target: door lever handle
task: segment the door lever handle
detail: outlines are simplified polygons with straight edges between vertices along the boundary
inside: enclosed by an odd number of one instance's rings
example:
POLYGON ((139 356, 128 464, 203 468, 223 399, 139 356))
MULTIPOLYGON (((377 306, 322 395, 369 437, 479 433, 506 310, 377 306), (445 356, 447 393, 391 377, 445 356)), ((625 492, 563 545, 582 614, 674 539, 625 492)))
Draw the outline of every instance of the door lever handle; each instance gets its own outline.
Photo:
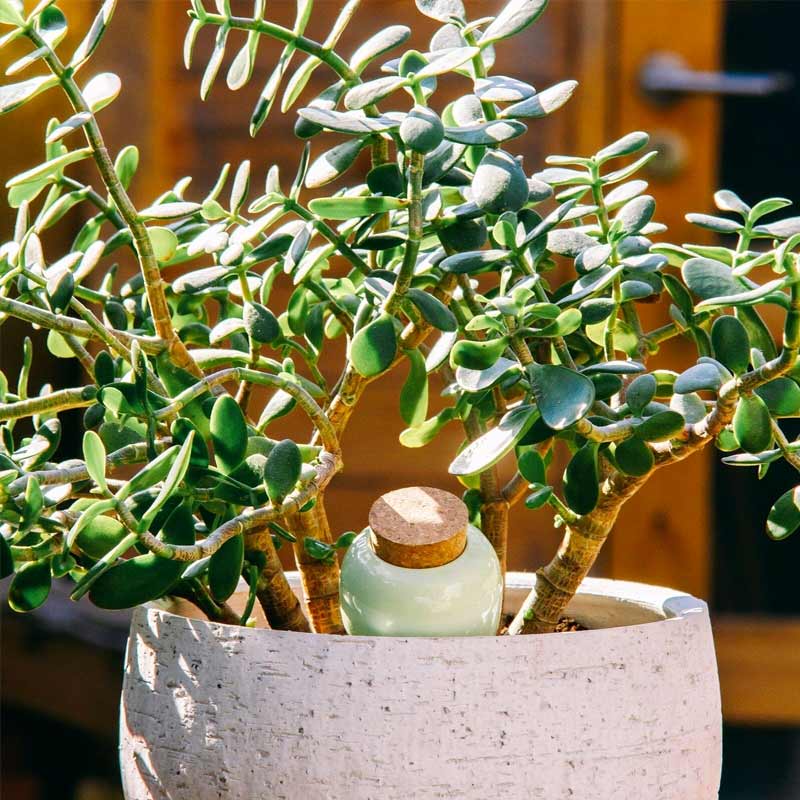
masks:
POLYGON ((669 52, 660 52, 652 55, 644 62, 639 74, 639 88, 654 102, 661 104, 673 102, 688 94, 703 94, 745 97, 767 97, 788 91, 795 85, 793 76, 785 72, 762 73, 742 73, 693 70, 680 55, 669 52))

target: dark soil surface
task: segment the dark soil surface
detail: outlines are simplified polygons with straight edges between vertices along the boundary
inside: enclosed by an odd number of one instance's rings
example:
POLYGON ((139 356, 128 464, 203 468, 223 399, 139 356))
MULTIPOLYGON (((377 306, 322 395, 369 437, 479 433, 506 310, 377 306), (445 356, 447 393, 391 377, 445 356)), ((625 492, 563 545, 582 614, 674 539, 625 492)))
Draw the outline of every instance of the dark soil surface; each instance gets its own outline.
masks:
MULTIPOLYGON (((573 618, 567 617, 562 617, 556 627, 554 633, 567 632, 571 632, 589 630, 584 626, 582 625, 573 618)), ((513 619, 513 615, 506 615, 503 620, 503 623, 499 635, 504 635, 513 619)))

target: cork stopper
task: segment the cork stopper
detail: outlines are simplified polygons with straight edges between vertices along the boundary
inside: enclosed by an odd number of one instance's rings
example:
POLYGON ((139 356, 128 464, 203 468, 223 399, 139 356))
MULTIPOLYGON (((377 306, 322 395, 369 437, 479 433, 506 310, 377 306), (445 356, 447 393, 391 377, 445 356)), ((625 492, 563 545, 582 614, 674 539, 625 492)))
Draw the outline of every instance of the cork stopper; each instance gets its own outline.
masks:
POLYGON ((382 560, 400 567, 413 568, 429 568, 444 565, 458 558, 464 550, 467 540, 468 512, 463 502, 453 494, 439 489, 427 487, 408 487, 384 494, 372 506, 369 514, 370 540, 374 551, 382 560))

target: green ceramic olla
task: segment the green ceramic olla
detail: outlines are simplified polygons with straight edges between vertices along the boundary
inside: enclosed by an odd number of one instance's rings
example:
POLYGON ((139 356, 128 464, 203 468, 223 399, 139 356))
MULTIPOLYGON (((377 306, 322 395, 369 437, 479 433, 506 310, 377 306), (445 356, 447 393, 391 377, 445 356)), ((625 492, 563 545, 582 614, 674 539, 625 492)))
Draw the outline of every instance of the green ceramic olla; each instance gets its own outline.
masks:
POLYGON ((393 636, 458 636, 495 635, 499 626, 502 608, 503 584, 500 566, 493 547, 479 529, 469 524, 466 508, 460 499, 450 493, 426 487, 408 487, 382 496, 372 507, 369 517, 370 524, 351 544, 342 564, 340 590, 342 616, 347 632, 352 635, 393 636))

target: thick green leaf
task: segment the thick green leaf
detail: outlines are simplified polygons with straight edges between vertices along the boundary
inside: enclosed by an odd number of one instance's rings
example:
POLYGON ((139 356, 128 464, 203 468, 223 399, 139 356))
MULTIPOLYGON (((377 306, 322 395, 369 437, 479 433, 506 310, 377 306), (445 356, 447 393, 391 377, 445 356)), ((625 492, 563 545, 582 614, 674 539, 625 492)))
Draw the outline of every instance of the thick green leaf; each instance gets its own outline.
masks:
MULTIPOLYGON (((602 164, 611 159, 632 154, 647 146, 649 140, 649 136, 646 132, 636 131, 626 135, 609 145, 599 150, 595 156, 595 162, 602 164)), ((605 199, 609 201, 610 196, 605 199)))
POLYGON ((507 211, 519 211, 528 200, 529 190, 526 176, 518 160, 509 154, 499 150, 489 150, 482 159, 474 175, 471 185, 473 200, 484 211, 495 214, 500 214, 507 211))
POLYGON ((85 86, 82 91, 85 100, 92 113, 96 113, 100 110, 109 105, 120 93, 122 84, 120 79, 115 73, 107 72, 94 76, 85 86))
POLYGON ((479 53, 478 48, 462 46, 447 48, 431 53, 429 62, 414 72, 414 83, 421 83, 427 79, 450 72, 457 71, 457 68, 463 65, 479 53))
POLYGON ((207 63, 207 65, 202 77, 200 89, 200 96, 202 100, 206 100, 210 92, 220 67, 224 58, 227 38, 231 28, 227 25, 222 25, 217 30, 214 47, 207 63))
POLYGON ((138 168, 139 160, 139 150, 133 145, 128 145, 120 151, 115 161, 114 167, 117 175, 124 188, 129 188, 131 182, 138 168))
POLYGON ((493 145, 515 138, 526 132, 528 126, 515 120, 496 120, 455 127, 445 127, 444 136, 448 141, 470 146, 493 145))
POLYGON ((95 380, 98 386, 102 386, 113 383, 116 378, 116 371, 114 359, 107 351, 103 350, 96 355, 94 366, 94 372, 95 380))
POLYGON ((791 201, 785 198, 769 198, 756 203, 753 207, 750 213, 750 218, 751 222, 755 222, 762 217, 781 209, 792 205, 791 201))
POLYGON ((7 189, 47 179, 52 179, 61 174, 67 166, 87 158, 92 152, 90 147, 84 147, 55 157, 10 179, 6 184, 7 189))
POLYGON ((578 85, 577 81, 567 80, 554 85, 526 99, 507 107, 500 115, 505 118, 540 118, 546 116, 562 107, 571 97, 578 85))
POLYGON ((211 437, 214 447, 216 463, 220 470, 227 474, 233 471, 244 459, 247 447, 248 438, 246 421, 240 407, 230 395, 225 394, 219 397, 214 403, 210 419, 210 427, 211 437))
POLYGON ((644 476, 654 467, 654 455, 647 443, 640 439, 633 437, 618 443, 615 448, 614 455, 618 466, 625 473, 632 476, 644 476))
POLYGON ((451 332, 457 330, 457 322, 455 317, 447 306, 431 294, 420 289, 410 288, 406 296, 416 307, 427 322, 438 330, 451 332))
POLYGON ((775 417, 785 417, 797 415, 800 410, 800 388, 792 379, 785 377, 779 377, 754 390, 756 394, 765 402, 771 415, 775 417))
POLYGON ((768 535, 775 540, 781 540, 786 538, 797 530, 800 525, 800 487, 795 487, 782 495, 772 507, 769 513, 766 524, 768 535))
POLYGON ((627 235, 634 235, 640 232, 651 220, 655 211, 655 200, 646 194, 632 199, 619 210, 614 220, 614 228, 622 234, 627 235))
POLYGON ((515 78, 497 75, 475 80, 475 94, 481 101, 494 103, 503 102, 519 102, 536 94, 534 87, 529 84, 515 78))
POLYGON ((598 444, 594 442, 588 442, 579 450, 575 453, 565 469, 563 484, 564 496, 567 504, 575 513, 583 515, 591 512, 596 506, 599 499, 599 483, 598 444))
MULTIPOLYGON (((783 455, 780 449, 773 449, 757 454, 739 453, 732 455, 723 457, 721 461, 727 465, 736 466, 751 466, 760 467, 764 465, 772 463, 781 459, 783 455)), ((734 442, 734 449, 737 447, 734 442)))
MULTIPOLYGON (((149 553, 121 561, 99 576, 90 589, 89 596, 93 603, 100 608, 111 609, 129 608, 160 597, 168 591, 185 569, 185 562, 163 558, 149 553)), ((193 544, 195 536, 194 519, 186 504, 181 504, 167 517, 162 530, 162 538, 167 544, 184 545, 193 544)))
POLYGON ((350 348, 350 357, 353 365, 360 375, 369 378, 384 372, 393 363, 397 350, 397 335, 393 318, 386 314, 382 314, 378 318, 359 330, 353 337, 350 348))
POLYGON ((264 465, 263 476, 268 495, 273 506, 279 507, 285 498, 294 488, 300 477, 302 466, 302 456, 297 444, 290 439, 284 439, 276 444, 270 452, 264 465))
POLYGON ((404 78, 396 76, 388 76, 379 78, 355 85, 344 95, 344 104, 347 109, 354 110, 362 109, 381 100, 404 86, 407 82, 404 78))
POLYGON ((504 415, 498 425, 466 446, 455 458, 449 468, 451 474, 463 476, 475 474, 486 470, 508 453, 522 437, 537 416, 535 407, 531 405, 520 405, 504 415))
POLYGON ((681 414, 673 410, 658 411, 638 425, 634 429, 636 436, 645 441, 661 441, 668 440, 682 431, 685 423, 684 419, 681 414))
POLYGON ((466 19, 465 9, 461 0, 415 0, 416 6, 419 11, 426 16, 444 23, 450 22, 452 17, 462 21, 466 19))
POLYGON ((243 316, 244 327, 252 341, 259 343, 273 343, 281 334, 280 325, 276 317, 267 307, 255 302, 245 302, 243 316))
POLYGON ((29 612, 41 606, 46 600, 51 589, 52 577, 49 559, 22 564, 12 580, 8 595, 8 601, 11 608, 18 612, 29 612))
MULTIPOLYGON (((121 542, 127 536, 127 529, 117 520, 99 513, 95 514, 91 513, 98 507, 107 509, 105 504, 95 503, 87 508, 82 509, 82 514, 78 521, 80 523, 86 518, 85 522, 80 528, 74 540, 79 549, 89 557, 95 559, 100 559, 121 542)), ((77 523, 73 530, 77 528, 77 523)))
POLYGON ((22 27, 26 22, 21 12, 22 4, 18 3, 13 0, 0 0, 0 24, 3 24, 22 27))
POLYGON ((175 253, 179 245, 178 239, 175 233, 167 227, 148 227, 147 232, 152 244, 156 259, 160 262, 169 261, 175 253))
POLYGON ((92 23, 84 38, 73 53, 69 66, 76 70, 87 61, 99 44, 107 28, 115 9, 117 0, 105 0, 92 23))
POLYGON ((602 362, 585 367, 581 370, 584 375, 605 374, 603 373, 616 374, 635 374, 644 372, 646 370, 645 366, 640 363, 633 361, 615 361, 602 362))
POLYGON ((674 391, 681 394, 706 390, 717 391, 721 386, 724 379, 718 367, 710 363, 698 363, 679 375, 674 382, 674 391))
POLYGON ((520 474, 528 483, 535 484, 544 484, 546 481, 546 466, 543 458, 534 448, 528 448, 518 455, 517 464, 518 470, 520 474))
POLYGON ((361 135, 373 133, 382 133, 399 127, 400 121, 386 116, 366 117, 360 112, 337 112, 312 106, 298 110, 299 115, 305 120, 326 129, 342 133, 361 135))
POLYGON ((773 359, 777 354, 775 341, 769 329, 764 322, 759 313, 755 308, 744 306, 739 306, 736 310, 737 317, 744 325, 747 330, 751 344, 760 350, 766 359, 773 359))
POLYGON ((412 150, 421 153, 428 153, 436 149, 441 143, 443 139, 444 129, 442 122, 438 115, 432 110, 423 106, 415 106, 406 116, 400 126, 399 133, 401 139, 406 146, 412 150))
POLYGON ((720 210, 730 212, 736 213, 745 218, 749 216, 751 209, 737 194, 729 190, 720 190, 714 193, 715 203, 720 210))
POLYGON ((759 301, 776 304, 788 309, 789 299, 781 290, 787 285, 787 278, 778 278, 756 287, 744 290, 741 286, 734 293, 718 295, 707 298, 697 305, 698 310, 728 306, 735 306, 740 307, 753 304, 759 301))
POLYGON ((192 443, 192 447, 190 457, 190 467, 204 470, 209 466, 210 460, 208 447, 204 438, 200 433, 198 426, 193 423, 189 418, 181 416, 173 422, 170 428, 173 440, 177 444, 181 444, 185 443, 190 434, 194 434, 192 443))
POLYGON ((625 401, 632 412, 637 415, 641 414, 644 409, 653 399, 656 393, 657 385, 657 379, 651 374, 643 374, 635 378, 629 385, 625 394, 625 401))
POLYGON ((681 414, 687 423, 694 424, 699 422, 707 415, 707 409, 705 404, 698 394, 694 393, 686 394, 675 394, 671 397, 669 405, 671 409, 676 411, 681 414))
POLYGON ((423 423, 427 417, 428 405, 428 383, 424 357, 417 348, 405 351, 410 363, 409 372, 400 394, 400 413, 403 420, 409 427, 414 427, 423 423))
POLYGON ((176 219, 194 214, 203 208, 199 203, 181 202, 168 202, 146 208, 139 212, 139 216, 143 219, 151 220, 154 219, 176 219))
POLYGON ((483 391, 494 386, 513 371, 519 374, 521 370, 519 362, 501 356, 496 362, 486 369, 475 370, 461 366, 457 367, 455 374, 456 382, 464 391, 473 393, 483 391))
POLYGON ((321 154, 310 166, 305 179, 305 183, 308 188, 316 188, 324 185, 334 180, 344 173, 354 162, 358 155, 368 142, 364 139, 348 139, 348 140, 321 154))
POLYGON ((733 430, 737 440, 742 449, 750 453, 758 453, 768 449, 772 442, 771 420, 769 410, 765 402, 758 394, 741 395, 737 405, 733 420, 733 430))
POLYGON ((83 455, 90 478, 103 490, 107 492, 107 485, 105 476, 106 460, 106 452, 103 443, 98 434, 93 431, 86 431, 83 438, 83 455))
POLYGON ((529 372, 532 391, 543 420, 552 430, 563 430, 585 416, 595 401, 595 388, 591 380, 584 375, 560 365, 530 365, 529 372))
POLYGON ((190 463, 195 432, 191 431, 181 446, 163 481, 156 497, 142 517, 139 523, 139 532, 149 529, 159 512, 164 506, 177 492, 178 487, 185 476, 190 463))
POLYGON ((579 309, 571 308, 561 312, 558 317, 549 324, 542 328, 536 331, 536 335, 544 338, 559 337, 565 337, 579 329, 583 321, 582 313, 579 309))
POLYGON ((304 538, 303 543, 303 548, 310 557, 324 563, 331 564, 335 564, 335 550, 334 546, 326 542, 317 539, 309 536, 304 538))
POLYGON ((446 408, 437 415, 429 419, 417 426, 404 430, 400 435, 399 440, 402 445, 409 448, 417 448, 422 447, 430 443, 444 426, 446 424, 454 419, 456 415, 453 408, 446 408))
POLYGON ((450 352, 450 363, 453 368, 462 367, 471 370, 486 370, 496 363, 508 345, 506 338, 502 337, 498 339, 480 340, 460 340, 455 344, 450 352))
POLYGON ((372 61, 388 51, 404 43, 411 36, 411 29, 403 25, 392 25, 376 33, 360 45, 350 58, 349 66, 356 74, 360 74, 372 61))
POLYGON ((68 269, 63 269, 48 279, 46 287, 47 299, 52 311, 57 314, 64 312, 69 307, 75 288, 75 281, 73 273, 68 269))
POLYGON ((405 191, 405 185, 404 178, 397 164, 393 163, 375 165, 368 173, 366 179, 367 185, 371 192, 378 194, 398 196, 403 195, 405 191))
POLYGON ((258 44, 260 40, 259 32, 255 31, 249 31, 247 40, 235 57, 231 63, 226 77, 226 81, 229 88, 234 91, 239 89, 246 85, 251 78, 254 67, 258 44))
POLYGON ((484 31, 480 39, 480 44, 483 48, 496 41, 510 37, 522 31, 536 20, 546 8, 548 0, 509 0, 498 15, 484 31))
POLYGON ((237 587, 244 563, 245 549, 243 535, 240 534, 229 539, 211 556, 208 567, 208 585, 214 599, 218 602, 224 602, 234 593, 237 587))
POLYGON ((622 379, 617 375, 609 373, 599 373, 589 376, 595 387, 596 399, 601 400, 608 400, 622 390, 623 384, 622 379))
POLYGON ((744 228, 741 222, 711 215, 695 213, 690 213, 685 215, 687 221, 700 227, 718 233, 725 234, 738 233, 744 228))
POLYGON ((366 196, 364 197, 340 197, 318 198, 310 201, 309 209, 318 216, 329 219, 344 220, 397 210, 404 207, 405 201, 397 197, 379 196, 366 196))
POLYGON ((681 270, 684 281, 690 290, 703 300, 738 294, 744 290, 743 285, 732 275, 730 267, 717 261, 705 258, 692 258, 683 263, 681 270))
POLYGON ((747 331, 741 321, 734 316, 724 315, 715 320, 711 333, 711 339, 716 359, 722 363, 735 374, 739 375, 747 371, 750 359, 750 341, 747 331))
POLYGON ((58 80, 55 76, 47 75, 32 78, 18 83, 3 85, 0 89, 0 114, 9 112, 22 105, 43 91, 58 85, 58 80))
POLYGON ((449 256, 441 261, 439 266, 442 271, 458 274, 481 272, 491 268, 500 262, 511 258, 511 254, 504 250, 484 250, 482 251, 462 252, 449 256))
MULTIPOLYGON (((119 496, 122 499, 157 484, 167 477, 180 451, 180 447, 176 444, 161 453, 154 459, 150 461, 137 473, 130 479, 122 490, 119 496)), ((191 424, 187 420, 180 418, 183 423, 191 424)), ((185 436, 180 442, 185 442, 185 436)))
POLYGON ((525 506, 529 509, 538 509, 547 503, 553 495, 553 489, 549 486, 540 486, 533 491, 525 500, 525 506))

